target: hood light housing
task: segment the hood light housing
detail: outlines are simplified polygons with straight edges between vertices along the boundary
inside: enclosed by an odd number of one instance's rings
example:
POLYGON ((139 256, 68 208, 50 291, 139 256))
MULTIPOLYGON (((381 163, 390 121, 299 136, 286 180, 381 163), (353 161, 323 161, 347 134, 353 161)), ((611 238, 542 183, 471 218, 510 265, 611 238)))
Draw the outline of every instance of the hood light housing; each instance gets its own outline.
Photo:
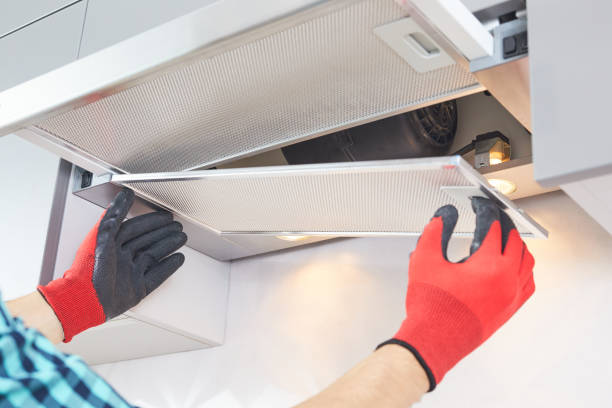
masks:
POLYGON ((455 152, 454 155, 462 155, 475 150, 474 163, 475 169, 497 165, 510 160, 511 154, 511 147, 509 139, 499 131, 494 131, 479 135, 467 145, 455 152))

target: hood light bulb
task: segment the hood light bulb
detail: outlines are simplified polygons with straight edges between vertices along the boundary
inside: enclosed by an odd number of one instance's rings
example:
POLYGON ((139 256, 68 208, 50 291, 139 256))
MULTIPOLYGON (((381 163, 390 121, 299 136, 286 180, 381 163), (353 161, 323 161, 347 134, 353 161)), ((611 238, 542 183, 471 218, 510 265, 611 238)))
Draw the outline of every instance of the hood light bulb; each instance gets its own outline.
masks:
POLYGON ((505 195, 509 195, 517 190, 517 188, 516 184, 508 180, 503 179, 499 179, 491 178, 493 179, 488 179, 489 184, 505 195))
POLYGON ((277 238, 285 241, 291 241, 291 242, 303 240, 309 238, 309 236, 303 235, 279 235, 275 237, 277 238))

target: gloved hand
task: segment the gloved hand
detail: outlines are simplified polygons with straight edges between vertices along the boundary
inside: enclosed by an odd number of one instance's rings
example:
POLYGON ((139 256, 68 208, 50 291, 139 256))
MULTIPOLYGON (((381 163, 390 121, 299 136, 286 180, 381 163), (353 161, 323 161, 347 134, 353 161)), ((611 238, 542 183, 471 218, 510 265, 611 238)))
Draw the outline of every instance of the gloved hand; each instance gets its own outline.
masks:
POLYGON ((472 199, 472 207, 476 215, 476 228, 469 257, 457 263, 449 262, 446 255, 449 240, 457 221, 458 215, 456 208, 450 205, 440 208, 426 227, 410 257, 408 286, 406 300, 406 318, 394 338, 380 345, 397 344, 409 349, 424 368, 430 383, 430 392, 440 382, 448 370, 487 339, 514 314, 535 290, 532 271, 534 260, 509 217, 488 199, 478 197, 472 199))
POLYGON ((88 234, 78 250, 71 268, 64 273, 63 277, 38 288, 59 319, 64 331, 64 342, 69 342, 73 336, 89 328, 100 324, 128 310, 137 304, 176 271, 184 263, 184 255, 180 253, 169 255, 186 243, 187 237, 182 231, 182 224, 172 221, 172 214, 165 212, 156 212, 138 216, 123 222, 134 199, 134 193, 128 189, 123 189, 115 198, 100 220, 88 234))

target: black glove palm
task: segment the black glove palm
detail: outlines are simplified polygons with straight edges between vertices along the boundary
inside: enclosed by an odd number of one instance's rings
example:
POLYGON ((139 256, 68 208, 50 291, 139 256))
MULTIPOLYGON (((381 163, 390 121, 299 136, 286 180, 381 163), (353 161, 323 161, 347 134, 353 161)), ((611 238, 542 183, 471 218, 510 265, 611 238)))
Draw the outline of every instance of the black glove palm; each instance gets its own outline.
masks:
POLYGON ((101 221, 98 232, 93 275, 93 284, 108 320, 128 310, 137 304, 176 271, 184 263, 184 254, 178 253, 168 256, 186 243, 187 237, 182 231, 182 224, 172 220, 172 214, 165 212, 155 212, 139 216, 122 222, 133 202, 134 195, 132 191, 124 189, 116 197, 101 221))

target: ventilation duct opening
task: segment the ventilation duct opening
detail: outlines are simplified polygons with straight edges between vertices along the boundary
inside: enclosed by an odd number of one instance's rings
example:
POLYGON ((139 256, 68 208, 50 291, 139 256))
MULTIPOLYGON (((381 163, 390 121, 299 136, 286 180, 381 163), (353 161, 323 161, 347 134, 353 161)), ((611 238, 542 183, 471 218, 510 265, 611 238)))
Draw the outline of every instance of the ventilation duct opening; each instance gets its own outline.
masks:
POLYGON ((361 161, 440 156, 448 153, 453 142, 457 126, 458 115, 456 102, 452 100, 365 124, 285 147, 281 150, 288 164, 328 163, 348 161, 361 161))

